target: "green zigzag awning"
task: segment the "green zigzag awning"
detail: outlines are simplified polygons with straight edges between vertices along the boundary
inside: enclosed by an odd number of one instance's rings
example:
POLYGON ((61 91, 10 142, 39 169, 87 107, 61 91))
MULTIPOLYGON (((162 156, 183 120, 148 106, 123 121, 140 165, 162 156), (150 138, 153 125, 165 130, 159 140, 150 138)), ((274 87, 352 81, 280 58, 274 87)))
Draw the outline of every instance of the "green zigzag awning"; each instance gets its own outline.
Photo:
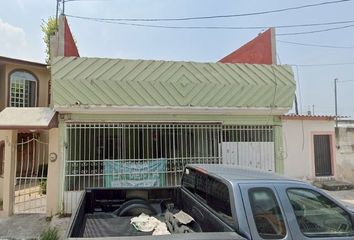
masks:
POLYGON ((206 63, 166 61, 109 59, 101 58, 87 58, 59 57, 54 60, 51 70, 52 74, 52 97, 54 107, 69 107, 80 101, 81 105, 100 106, 116 106, 193 107, 225 107, 268 108, 272 107, 291 108, 295 92, 295 82, 291 66, 243 64, 206 63))

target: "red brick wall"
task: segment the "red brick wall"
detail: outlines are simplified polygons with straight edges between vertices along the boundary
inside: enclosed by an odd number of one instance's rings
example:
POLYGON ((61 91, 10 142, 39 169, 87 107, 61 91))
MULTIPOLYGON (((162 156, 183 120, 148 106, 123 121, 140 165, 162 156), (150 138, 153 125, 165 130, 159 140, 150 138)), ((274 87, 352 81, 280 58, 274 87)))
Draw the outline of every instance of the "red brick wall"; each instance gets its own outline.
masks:
POLYGON ((268 30, 258 36, 235 51, 223 58, 218 62, 225 63, 238 63, 261 64, 276 64, 273 61, 274 58, 273 53, 273 43, 272 45, 273 38, 272 33, 272 29, 268 29, 268 30))
POLYGON ((69 26, 65 17, 64 36, 64 56, 74 56, 78 57, 80 56, 75 42, 73 37, 69 26))

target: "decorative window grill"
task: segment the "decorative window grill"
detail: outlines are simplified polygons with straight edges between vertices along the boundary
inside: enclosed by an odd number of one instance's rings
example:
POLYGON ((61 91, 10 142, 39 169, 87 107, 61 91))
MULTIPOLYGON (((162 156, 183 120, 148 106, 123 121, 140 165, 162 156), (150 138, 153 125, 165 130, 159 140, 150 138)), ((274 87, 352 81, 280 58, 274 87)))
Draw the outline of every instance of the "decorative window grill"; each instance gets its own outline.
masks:
POLYGON ((10 106, 13 107, 35 107, 36 105, 36 97, 37 81, 35 77, 31 74, 27 72, 23 71, 16 71, 11 74, 10 79, 11 84, 10 95, 10 106))

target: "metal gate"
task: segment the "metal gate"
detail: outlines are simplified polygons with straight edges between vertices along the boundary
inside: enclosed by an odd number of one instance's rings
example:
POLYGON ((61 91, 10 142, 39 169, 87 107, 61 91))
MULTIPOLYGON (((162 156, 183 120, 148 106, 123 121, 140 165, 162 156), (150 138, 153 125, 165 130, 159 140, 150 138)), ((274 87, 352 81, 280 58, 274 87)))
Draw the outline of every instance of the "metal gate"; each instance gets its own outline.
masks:
POLYGON ((314 148, 315 168, 315 172, 316 176, 320 177, 323 176, 332 176, 332 165, 331 152, 330 135, 314 135, 314 148))
POLYGON ((249 126, 245 125, 241 126, 237 125, 225 125, 223 128, 223 141, 221 145, 223 159, 223 163, 236 165, 240 166, 259 169, 271 172, 275 172, 275 156, 274 151, 275 147, 273 126, 249 126))
POLYGON ((30 133, 31 134, 18 134, 18 138, 16 158, 16 165, 14 201, 14 214, 25 213, 46 213, 46 194, 47 172, 48 163, 47 159, 48 153, 48 144, 39 140, 39 135, 30 133))
POLYGON ((254 167, 270 170, 274 170, 274 147, 273 126, 247 126, 225 125, 218 123, 93 123, 82 123, 72 122, 66 124, 65 147, 65 166, 62 201, 65 213, 71 213, 76 205, 82 190, 92 187, 104 187, 157 186, 174 186, 180 183, 184 165, 193 163, 232 164, 250 167, 249 163, 254 163, 254 167), (241 155, 235 160, 230 160, 232 156, 222 149, 235 143, 244 146, 241 155), (236 160, 242 157, 242 161, 236 160))

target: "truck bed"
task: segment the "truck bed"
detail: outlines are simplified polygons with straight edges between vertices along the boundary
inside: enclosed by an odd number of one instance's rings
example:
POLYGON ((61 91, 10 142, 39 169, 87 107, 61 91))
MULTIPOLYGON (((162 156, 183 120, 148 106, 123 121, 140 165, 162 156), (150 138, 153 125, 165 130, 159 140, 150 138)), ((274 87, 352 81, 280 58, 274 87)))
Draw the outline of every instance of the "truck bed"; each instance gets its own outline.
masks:
POLYGON ((135 189, 89 189, 84 193, 76 213, 73 217, 73 223, 69 232, 69 238, 100 238, 113 237, 116 239, 137 239, 141 236, 144 240, 150 237, 153 239, 157 238, 163 239, 244 239, 236 233, 233 228, 219 219, 208 210, 203 207, 200 203, 189 196, 179 187, 173 188, 135 189), (131 218, 138 215, 128 216, 118 216, 117 213, 129 201, 135 199, 147 201, 155 213, 153 216, 163 221, 166 210, 166 206, 173 206, 173 211, 177 211, 182 210, 192 216, 197 221, 192 223, 191 229, 196 233, 175 234, 159 236, 152 236, 152 232, 142 232, 135 229, 130 223, 131 218), (218 233, 216 236, 210 233, 218 233))
POLYGON ((113 214, 107 213, 101 213, 97 214, 86 214, 84 218, 84 225, 82 231, 82 237, 87 238, 109 237, 122 236, 142 236, 151 235, 151 232, 145 232, 137 231, 130 223, 131 217, 115 217, 111 215, 113 214))

